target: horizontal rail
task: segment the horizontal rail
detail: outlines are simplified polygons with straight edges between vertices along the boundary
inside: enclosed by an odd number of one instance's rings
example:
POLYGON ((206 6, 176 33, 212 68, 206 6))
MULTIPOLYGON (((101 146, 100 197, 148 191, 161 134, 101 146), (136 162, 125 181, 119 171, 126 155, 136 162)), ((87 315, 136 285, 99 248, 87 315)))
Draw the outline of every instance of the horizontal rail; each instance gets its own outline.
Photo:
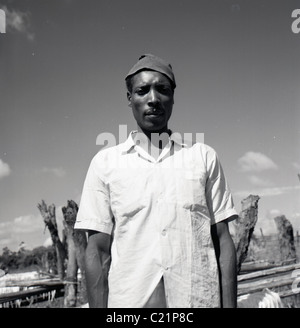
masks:
POLYGON ((268 275, 272 275, 276 274, 283 273, 295 270, 300 268, 300 263, 296 263, 298 264, 285 265, 287 266, 274 267, 272 268, 259 271, 256 271, 251 273, 243 274, 238 276, 238 280, 239 282, 251 279, 268 276, 268 275))
POLYGON ((64 287, 64 283, 60 282, 53 282, 50 284, 49 282, 47 285, 39 287, 21 291, 17 292, 8 293, 0 295, 0 304, 2 304, 12 302, 18 300, 28 300, 29 298, 53 291, 55 291, 59 293, 64 287))

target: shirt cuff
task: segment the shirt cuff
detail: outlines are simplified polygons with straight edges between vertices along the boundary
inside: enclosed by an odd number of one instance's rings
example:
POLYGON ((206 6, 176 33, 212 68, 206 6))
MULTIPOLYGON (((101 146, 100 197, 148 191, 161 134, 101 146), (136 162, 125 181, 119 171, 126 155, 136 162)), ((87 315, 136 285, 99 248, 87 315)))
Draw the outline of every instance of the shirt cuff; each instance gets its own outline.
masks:
POLYGON ((228 219, 230 218, 231 219, 227 221, 230 222, 236 219, 238 215, 238 214, 234 208, 229 209, 225 210, 220 213, 216 214, 214 219, 211 223, 212 225, 228 219))
POLYGON ((110 235, 112 234, 113 226, 114 225, 101 224, 94 221, 96 220, 86 220, 82 221, 76 221, 74 227, 74 229, 88 230, 92 230, 105 233, 110 235))

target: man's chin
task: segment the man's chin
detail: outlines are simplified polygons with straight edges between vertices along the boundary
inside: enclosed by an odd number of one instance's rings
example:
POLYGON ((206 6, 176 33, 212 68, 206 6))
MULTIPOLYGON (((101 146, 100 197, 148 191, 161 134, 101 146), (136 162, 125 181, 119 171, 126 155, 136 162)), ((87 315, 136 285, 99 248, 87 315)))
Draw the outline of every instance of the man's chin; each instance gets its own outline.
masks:
POLYGON ((152 124, 146 124, 148 125, 140 126, 139 127, 140 132, 142 132, 146 134, 153 133, 159 133, 168 132, 168 127, 163 125, 161 126, 156 125, 152 124))

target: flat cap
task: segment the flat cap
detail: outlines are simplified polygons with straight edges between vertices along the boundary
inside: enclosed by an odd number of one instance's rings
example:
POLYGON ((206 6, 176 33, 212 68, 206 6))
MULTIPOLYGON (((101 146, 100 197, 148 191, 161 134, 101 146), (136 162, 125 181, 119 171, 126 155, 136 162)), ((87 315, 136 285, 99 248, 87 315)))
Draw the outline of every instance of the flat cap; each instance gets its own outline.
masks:
POLYGON ((128 73, 125 78, 125 80, 130 77, 141 71, 146 70, 151 70, 159 72, 163 74, 169 78, 172 84, 174 89, 175 89, 176 85, 175 78, 172 68, 171 64, 168 63, 163 59, 151 54, 145 54, 141 56, 140 57, 137 63, 132 67, 128 73))

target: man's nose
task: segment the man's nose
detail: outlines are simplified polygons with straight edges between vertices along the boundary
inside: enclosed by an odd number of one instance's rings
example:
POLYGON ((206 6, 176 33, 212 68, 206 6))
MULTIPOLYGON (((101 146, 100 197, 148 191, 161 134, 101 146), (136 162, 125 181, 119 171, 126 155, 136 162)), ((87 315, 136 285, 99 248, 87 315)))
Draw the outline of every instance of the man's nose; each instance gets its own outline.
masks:
POLYGON ((151 104, 155 104, 159 102, 159 98, 155 90, 151 89, 149 92, 148 97, 148 103, 151 104))

